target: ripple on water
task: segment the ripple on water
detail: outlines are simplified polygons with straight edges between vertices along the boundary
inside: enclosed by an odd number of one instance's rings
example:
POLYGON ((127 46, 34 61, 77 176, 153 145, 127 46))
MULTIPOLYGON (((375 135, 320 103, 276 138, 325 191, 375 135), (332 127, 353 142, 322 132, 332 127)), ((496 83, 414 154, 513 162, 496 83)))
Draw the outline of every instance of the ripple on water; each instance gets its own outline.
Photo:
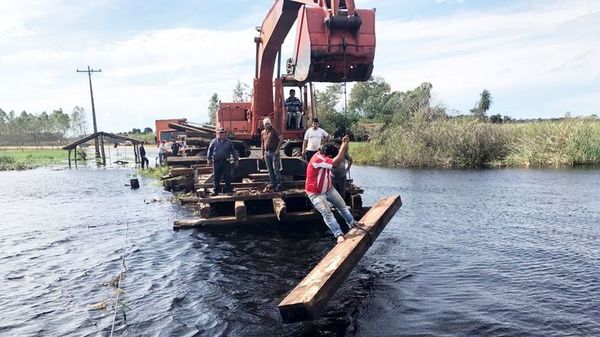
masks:
POLYGON ((0 175, 0 202, 3 206, 0 264, 0 335, 88 336, 109 335, 112 322, 112 310, 90 310, 90 305, 113 297, 116 289, 108 284, 122 271, 121 254, 126 252, 121 301, 127 308, 117 316, 116 335, 215 336, 455 336, 563 336, 600 335, 599 304, 593 297, 600 291, 600 227, 600 201, 595 197, 600 175, 599 171, 496 170, 476 171, 401 170, 355 167, 352 178, 367 189, 364 198, 370 204, 383 194, 401 193, 404 205, 330 302, 321 319, 311 322, 282 325, 276 306, 334 244, 330 234, 309 224, 302 228, 265 227, 260 232, 250 228, 202 231, 171 231, 172 220, 191 216, 190 210, 162 201, 146 204, 143 200, 168 200, 169 195, 140 177, 141 188, 135 192, 123 186, 132 170, 37 170, 0 175))

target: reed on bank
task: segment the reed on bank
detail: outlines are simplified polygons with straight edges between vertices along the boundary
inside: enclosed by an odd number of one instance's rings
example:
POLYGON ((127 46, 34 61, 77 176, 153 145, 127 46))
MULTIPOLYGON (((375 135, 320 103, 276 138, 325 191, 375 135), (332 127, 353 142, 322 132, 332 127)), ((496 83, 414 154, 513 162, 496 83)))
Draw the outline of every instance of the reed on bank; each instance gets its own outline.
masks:
POLYGON ((0 148, 0 171, 13 170, 22 170, 51 165, 64 163, 67 159, 66 151, 59 149, 37 148, 11 148, 10 149, 0 148))
POLYGON ((600 164, 600 120, 588 118, 570 118, 558 121, 541 121, 522 123, 493 124, 470 118, 454 118, 446 120, 426 121, 414 120, 404 124, 385 127, 368 143, 352 144, 351 154, 356 162, 361 164, 403 167, 474 168, 481 167, 555 167, 600 164))

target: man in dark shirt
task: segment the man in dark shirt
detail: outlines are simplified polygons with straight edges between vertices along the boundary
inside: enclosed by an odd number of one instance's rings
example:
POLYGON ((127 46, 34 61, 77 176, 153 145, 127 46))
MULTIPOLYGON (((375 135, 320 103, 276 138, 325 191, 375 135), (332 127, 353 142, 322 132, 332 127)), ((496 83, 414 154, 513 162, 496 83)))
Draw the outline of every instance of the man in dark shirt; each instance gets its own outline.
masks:
POLYGON ((285 102, 287 117, 287 128, 290 129, 294 128, 299 127, 298 119, 302 116, 301 109, 302 111, 302 103, 295 95, 295 90, 291 89, 289 92, 290 97, 287 98, 285 102))
POLYGON ((147 157, 146 156, 146 151, 143 144, 141 144, 139 148, 139 152, 141 161, 141 167, 142 169, 147 168, 149 169, 149 161, 147 157))
POLYGON ((217 138, 213 139, 209 145, 207 157, 209 165, 213 164, 214 186, 214 190, 212 195, 217 196, 221 191, 220 179, 223 178, 225 184, 224 193, 233 193, 233 189, 231 185, 231 166, 229 160, 232 155, 234 159, 234 165, 238 167, 238 162, 239 158, 234 147, 232 142, 227 137, 224 128, 219 128, 217 131, 217 138))
POLYGON ((280 152, 280 148, 283 141, 283 138, 279 130, 273 127, 270 118, 266 117, 263 121, 264 128, 261 134, 261 146, 262 154, 270 176, 271 187, 277 192, 281 190, 281 175, 280 152))
POLYGON ((178 156, 179 150, 181 146, 180 145, 177 141, 174 141, 172 145, 171 144, 172 155, 174 156, 178 156))

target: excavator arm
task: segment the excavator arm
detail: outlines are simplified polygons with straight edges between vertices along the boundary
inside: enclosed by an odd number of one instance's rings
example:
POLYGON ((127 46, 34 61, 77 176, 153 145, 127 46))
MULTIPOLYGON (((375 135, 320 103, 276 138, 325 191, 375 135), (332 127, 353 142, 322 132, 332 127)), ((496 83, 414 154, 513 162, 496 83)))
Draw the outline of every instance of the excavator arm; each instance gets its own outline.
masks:
POLYGON ((218 125, 227 128, 236 138, 254 144, 260 143, 260 131, 262 119, 267 116, 271 117, 286 139, 302 138, 303 129, 286 129, 283 92, 283 84, 306 88, 305 84, 311 82, 339 82, 366 81, 371 75, 375 50, 375 9, 355 9, 354 0, 275 0, 261 26, 257 28, 259 35, 255 37, 256 49, 256 66, 251 103, 221 103, 218 113, 218 125), (287 75, 274 79, 274 67, 284 41, 295 22, 297 26, 294 55, 287 63, 287 75))
POLYGON ((366 81, 371 76, 375 50, 375 9, 356 9, 353 0, 277 0, 268 13, 259 30, 260 35, 255 40, 257 47, 257 59, 255 77, 253 86, 254 92, 252 102, 252 110, 261 117, 273 113, 273 74, 277 55, 293 24, 297 22, 294 58, 288 60, 286 80, 300 83, 313 82, 337 82, 366 81))

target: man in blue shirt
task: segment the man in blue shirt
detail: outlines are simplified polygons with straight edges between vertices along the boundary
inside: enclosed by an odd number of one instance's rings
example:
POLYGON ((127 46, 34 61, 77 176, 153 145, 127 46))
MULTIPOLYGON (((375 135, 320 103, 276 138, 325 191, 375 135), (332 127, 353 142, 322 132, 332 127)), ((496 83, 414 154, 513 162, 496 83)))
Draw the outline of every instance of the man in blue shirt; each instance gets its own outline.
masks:
POLYGON ((214 196, 218 195, 221 191, 220 179, 223 178, 225 185, 223 192, 228 193, 233 193, 233 189, 231 185, 231 166, 229 160, 232 155, 234 159, 234 165, 238 167, 238 162, 239 158, 234 147, 232 142, 227 137, 224 128, 219 128, 217 131, 217 138, 213 139, 209 145, 207 154, 208 164, 213 166, 214 186, 214 190, 212 194, 214 196))
POLYGON ((287 129, 299 128, 300 126, 299 119, 302 115, 302 103, 295 95, 295 90, 291 89, 289 92, 290 97, 285 100, 286 111, 287 115, 287 129))

